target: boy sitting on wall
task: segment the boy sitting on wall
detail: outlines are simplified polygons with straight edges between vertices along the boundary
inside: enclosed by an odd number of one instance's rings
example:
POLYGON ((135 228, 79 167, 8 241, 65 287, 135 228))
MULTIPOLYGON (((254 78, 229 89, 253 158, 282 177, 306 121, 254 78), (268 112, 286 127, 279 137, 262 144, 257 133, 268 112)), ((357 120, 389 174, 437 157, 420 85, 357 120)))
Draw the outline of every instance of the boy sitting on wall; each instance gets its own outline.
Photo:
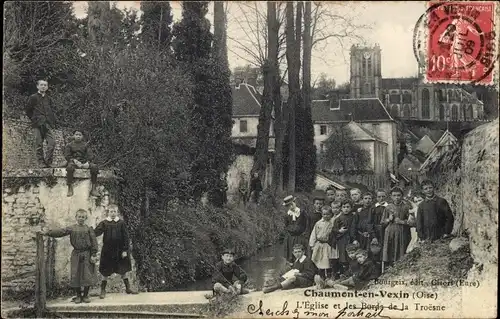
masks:
POLYGON ((98 169, 97 165, 92 162, 94 160, 94 156, 87 143, 84 141, 82 132, 76 129, 72 137, 72 141, 65 146, 64 155, 67 162, 67 168, 66 166, 68 191, 67 196, 69 197, 73 196, 73 189, 74 173, 76 168, 85 169, 90 169, 92 189, 91 190, 91 196, 97 196, 97 183, 98 169))

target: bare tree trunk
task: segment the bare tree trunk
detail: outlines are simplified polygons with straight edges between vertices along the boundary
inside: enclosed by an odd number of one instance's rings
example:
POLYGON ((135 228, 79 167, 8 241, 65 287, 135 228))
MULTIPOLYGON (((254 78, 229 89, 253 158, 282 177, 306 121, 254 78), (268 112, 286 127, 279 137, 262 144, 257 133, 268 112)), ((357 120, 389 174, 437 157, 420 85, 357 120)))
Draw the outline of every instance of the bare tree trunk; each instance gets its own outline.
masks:
POLYGON ((299 77, 300 71, 300 49, 302 10, 302 2, 297 2, 297 17, 296 15, 297 26, 294 26, 294 13, 293 2, 287 2, 286 9, 286 41, 287 45, 286 50, 286 55, 288 67, 289 90, 290 92, 288 102, 289 113, 288 120, 289 143, 288 166, 288 181, 287 190, 290 194, 295 191, 296 168, 296 152, 295 129, 295 115, 300 93, 300 81, 299 77))
POLYGON ((271 117, 273 106, 272 89, 273 71, 268 59, 263 67, 264 83, 264 88, 259 117, 259 121, 257 129, 257 135, 256 148, 254 156, 254 161, 251 173, 258 172, 261 177, 265 176, 265 173, 268 160, 268 156, 270 129, 271 117))
POLYGON ((281 93, 280 89, 282 84, 279 76, 278 57, 278 52, 279 44, 278 40, 279 36, 279 24, 277 18, 276 2, 268 1, 267 6, 268 10, 267 14, 268 24, 268 58, 270 67, 271 79, 272 96, 274 111, 274 124, 275 146, 274 165, 272 181, 273 185, 273 193, 275 194, 282 192, 283 184, 283 154, 284 130, 285 126, 283 113, 286 112, 286 107, 283 111, 281 100, 281 93))
POLYGON ((303 83, 303 99, 302 99, 304 107, 306 110, 311 107, 311 70, 312 48, 312 44, 311 25, 312 21, 311 12, 311 2, 307 1, 305 3, 304 22, 303 45, 303 77, 302 75, 303 83))

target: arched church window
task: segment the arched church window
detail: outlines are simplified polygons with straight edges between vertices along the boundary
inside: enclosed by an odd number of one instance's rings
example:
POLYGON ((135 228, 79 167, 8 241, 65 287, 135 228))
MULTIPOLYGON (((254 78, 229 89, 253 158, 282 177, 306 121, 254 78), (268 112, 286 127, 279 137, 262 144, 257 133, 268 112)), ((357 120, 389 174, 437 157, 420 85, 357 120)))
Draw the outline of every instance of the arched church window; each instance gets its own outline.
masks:
POLYGON ((442 104, 440 104, 439 111, 439 119, 443 121, 445 120, 445 106, 442 104))
POLYGON ((422 116, 425 120, 426 119, 430 118, 430 95, 429 90, 424 88, 422 91, 422 116))
POLYGON ((399 118, 400 114, 399 105, 397 104, 393 104, 391 107, 391 108, 390 112, 392 117, 395 118, 399 118))
POLYGON ((474 118, 473 115, 473 109, 472 104, 468 104, 466 108, 466 120, 472 120, 474 118))
POLYGON ((451 111, 451 120, 453 121, 457 121, 458 119, 458 106, 455 104, 453 104, 451 111))
POLYGON ((403 108, 403 117, 408 118, 410 117, 410 106, 407 104, 405 104, 403 108))

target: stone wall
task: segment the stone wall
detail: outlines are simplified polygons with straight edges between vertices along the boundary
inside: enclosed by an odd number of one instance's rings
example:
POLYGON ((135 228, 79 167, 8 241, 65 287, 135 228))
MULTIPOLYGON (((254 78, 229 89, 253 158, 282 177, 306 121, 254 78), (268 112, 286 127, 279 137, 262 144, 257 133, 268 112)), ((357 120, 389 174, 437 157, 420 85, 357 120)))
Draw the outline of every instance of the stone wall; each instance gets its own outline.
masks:
MULTIPOLYGON (((90 188, 89 172, 85 170, 76 170, 75 175, 74 196, 66 197, 67 188, 65 178, 66 174, 65 169, 35 169, 33 170, 19 170, 3 171, 3 180, 4 184, 2 206, 2 292, 23 291, 29 291, 34 288, 36 251, 36 232, 45 229, 68 226, 75 223, 74 215, 77 209, 82 208, 88 211, 89 217, 87 224, 93 227, 106 216, 105 210, 110 201, 110 197, 101 186, 101 197, 94 198, 89 196, 90 188)), ((47 254, 48 270, 48 286, 54 289, 63 289, 68 286, 70 271, 70 257, 72 248, 68 237, 57 239, 46 239, 47 254)), ((123 285, 119 277, 112 279, 108 285, 110 291, 123 289, 123 285)), ((110 171, 102 171, 99 176, 100 182, 114 178, 110 171)), ((135 270, 131 274, 133 284, 137 284, 135 277, 135 270)), ((102 246, 102 236, 98 238, 99 250, 102 246)))
POLYGON ((429 173, 429 177, 435 181, 438 195, 442 196, 448 200, 455 216, 455 222, 453 232, 456 236, 468 234, 472 256, 476 264, 469 273, 469 280, 478 280, 486 285, 482 288, 487 289, 488 283, 496 283, 498 262, 498 197, 499 181, 498 177, 499 171, 499 119, 494 121, 483 125, 468 133, 461 144, 443 156, 438 162, 435 170, 429 173))
POLYGON ((467 134, 462 146, 462 169, 461 192, 463 200, 463 226, 468 231, 471 241, 471 251, 475 260, 483 264, 498 264, 498 214, 499 166, 499 123, 498 119, 490 123, 481 126, 467 134))
MULTIPOLYGON (((37 168, 37 161, 35 153, 35 140, 33 130, 29 121, 18 120, 14 119, 3 119, 3 131, 2 138, 3 150, 7 150, 2 153, 2 169, 37 168)), ((63 152, 65 141, 70 135, 70 131, 58 130, 54 130, 54 137, 56 142, 56 146, 54 154, 54 164, 59 165, 63 165, 65 162, 63 152)))

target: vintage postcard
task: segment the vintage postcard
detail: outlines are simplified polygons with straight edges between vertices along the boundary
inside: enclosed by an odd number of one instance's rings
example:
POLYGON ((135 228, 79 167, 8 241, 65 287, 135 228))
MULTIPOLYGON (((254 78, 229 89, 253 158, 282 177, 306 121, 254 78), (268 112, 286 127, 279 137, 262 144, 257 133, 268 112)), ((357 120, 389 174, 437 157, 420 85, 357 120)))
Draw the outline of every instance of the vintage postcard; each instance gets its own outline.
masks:
POLYGON ((500 7, 497 1, 56 1, 6 1, 4 8, 2 176, 2 318, 496 318, 498 310, 499 70, 500 7))

